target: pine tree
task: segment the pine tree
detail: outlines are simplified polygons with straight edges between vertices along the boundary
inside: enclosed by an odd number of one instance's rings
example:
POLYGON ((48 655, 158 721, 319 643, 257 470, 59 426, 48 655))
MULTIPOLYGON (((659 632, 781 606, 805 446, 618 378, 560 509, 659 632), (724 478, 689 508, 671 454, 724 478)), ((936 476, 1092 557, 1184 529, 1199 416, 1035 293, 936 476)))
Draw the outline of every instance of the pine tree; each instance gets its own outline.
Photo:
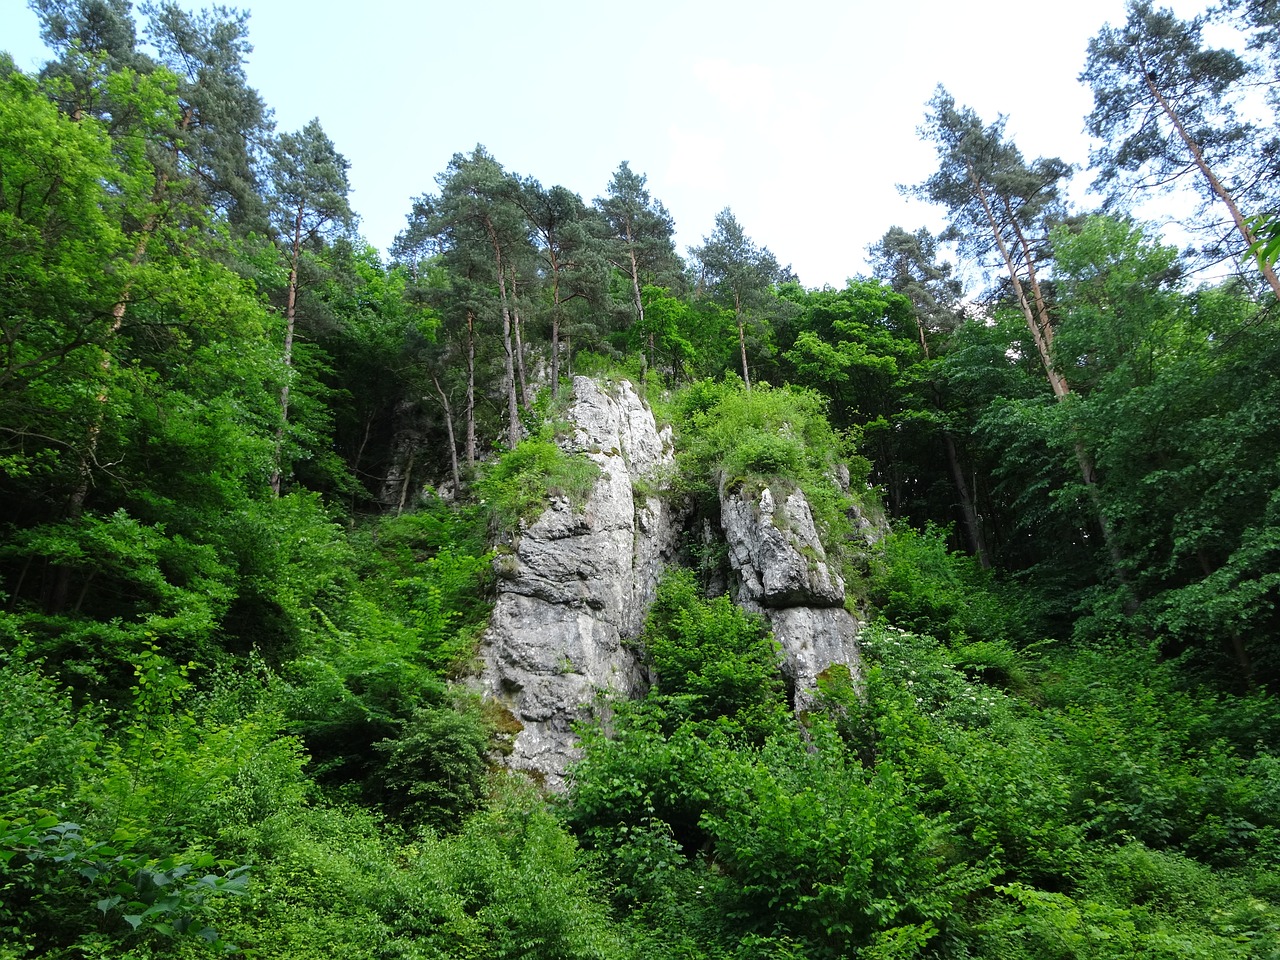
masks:
MULTIPOLYGON (((1257 239, 1244 211, 1249 205, 1261 212, 1274 198, 1275 136, 1267 140, 1255 124, 1241 119, 1235 107, 1241 90, 1257 69, 1235 51, 1205 46, 1202 34, 1208 18, 1204 14, 1185 21, 1146 0, 1132 0, 1124 27, 1105 26, 1090 42, 1087 63, 1080 79, 1093 87, 1094 107, 1087 119, 1087 130, 1101 142, 1093 156, 1103 184, 1164 188, 1188 174, 1195 173, 1203 195, 1225 207, 1240 241, 1234 244, 1237 254, 1253 246, 1257 239)), ((1276 297, 1280 297, 1280 279, 1271 265, 1264 263, 1261 270, 1276 297)))
POLYGON ((747 236, 730 209, 726 208, 717 215, 713 233, 704 239, 703 246, 690 251, 698 265, 699 288, 714 301, 733 310, 736 323, 743 381, 747 388, 751 387, 747 348, 747 330, 750 326, 763 333, 771 305, 773 285, 780 280, 782 272, 774 255, 765 247, 759 247, 747 236))
POLYGON ((348 163, 324 132, 318 119, 314 119, 296 134, 282 134, 273 145, 271 168, 271 209, 281 235, 288 264, 283 355, 285 371, 280 393, 280 421, 277 430, 274 467, 271 477, 271 489, 279 496, 285 467, 284 442, 288 425, 299 285, 299 267, 305 247, 350 230, 354 225, 354 215, 349 204, 348 163))
POLYGON ((683 270, 673 242, 674 222, 664 205, 649 194, 646 175, 634 173, 624 160, 610 180, 607 196, 594 200, 607 225, 606 255, 613 266, 624 274, 630 282, 635 323, 644 326, 643 288, 647 285, 679 286, 683 270))

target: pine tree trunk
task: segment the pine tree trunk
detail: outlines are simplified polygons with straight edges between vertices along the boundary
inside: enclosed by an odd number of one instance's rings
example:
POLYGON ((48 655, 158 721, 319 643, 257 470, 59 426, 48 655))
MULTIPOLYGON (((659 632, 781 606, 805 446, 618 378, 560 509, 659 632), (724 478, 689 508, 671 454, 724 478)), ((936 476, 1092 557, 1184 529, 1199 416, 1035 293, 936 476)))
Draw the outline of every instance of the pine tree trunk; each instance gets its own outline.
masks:
MULTIPOLYGON (((1205 161, 1201 147, 1185 127, 1180 117, 1155 85, 1152 72, 1146 69, 1145 62, 1140 61, 1146 85, 1180 138, 1191 153, 1196 166, 1207 180, 1212 191, 1227 207, 1238 231, 1250 248, 1256 242, 1256 238, 1233 195, 1219 179, 1205 161)), ((1280 300, 1280 280, 1272 265, 1260 261, 1261 270, 1276 297, 1280 300)))
POLYGON ((476 460, 475 401, 475 354, 474 315, 468 311, 467 318, 467 378, 465 418, 466 422, 465 456, 469 470, 474 471, 476 460))
POLYGON ((283 351, 284 379, 281 389, 279 403, 280 415, 276 436, 274 454, 274 466, 270 481, 270 485, 274 496, 279 497, 282 485, 284 436, 288 425, 290 382, 293 365, 292 354, 295 336, 296 306, 303 219, 306 207, 300 202, 295 219, 295 229, 291 249, 290 269, 287 288, 286 315, 286 327, 283 351))
POLYGON ((503 327, 504 369, 504 388, 507 394, 508 420, 508 446, 513 449, 519 442, 521 433, 517 395, 512 334, 512 318, 501 252, 501 246, 492 222, 486 217, 484 222, 495 254, 503 327))
POLYGON ((559 271, 553 258, 552 305, 551 355, 551 389, 553 399, 559 397, 560 363, 560 348, 559 341, 560 319, 559 271))
POLYGON ((970 166, 971 181, 977 192, 999 251, 1008 271, 1014 291, 1054 394, 1059 400, 1070 392, 1069 384, 1055 368, 1051 351, 1051 328, 1046 314, 1039 318, 1033 309, 1019 275, 1016 262, 1006 243, 998 221, 990 205, 985 190, 970 166))
POLYGON ((450 403, 437 378, 433 375, 432 379, 442 403, 447 434, 452 477, 453 493, 455 501, 459 500, 461 496, 461 487, 460 474, 453 423, 453 417, 450 403))
MULTIPOLYGON (((1055 368, 1052 355, 1052 327, 1046 304, 1036 280, 1029 245, 1013 217, 1009 218, 1013 225, 1029 269, 1036 305, 1034 309, 1019 275, 1016 262, 1006 243, 985 191, 973 168, 969 166, 970 180, 982 205, 1027 324, 1037 348, 1045 372, 1056 398, 1060 401, 1070 393, 1069 382, 1055 368)), ((1123 555, 1119 548, 1112 526, 1103 507, 1097 483, 1095 464, 1081 442, 1077 440, 1074 446, 1079 467, 1103 540, 1104 545, 1116 579, 1130 596, 1126 601, 1126 608, 1137 609, 1123 564, 1123 555)))
POLYGON ((630 278, 632 283, 633 301, 636 312, 636 321, 643 330, 644 316, 641 288, 639 280, 639 271, 630 221, 627 222, 626 234, 630 264, 630 278))
POLYGON ((525 354, 522 331, 523 325, 518 306, 513 305, 513 326, 515 346, 515 356, 516 368, 519 386, 519 396, 521 405, 526 409, 530 408, 532 404, 526 373, 525 354))

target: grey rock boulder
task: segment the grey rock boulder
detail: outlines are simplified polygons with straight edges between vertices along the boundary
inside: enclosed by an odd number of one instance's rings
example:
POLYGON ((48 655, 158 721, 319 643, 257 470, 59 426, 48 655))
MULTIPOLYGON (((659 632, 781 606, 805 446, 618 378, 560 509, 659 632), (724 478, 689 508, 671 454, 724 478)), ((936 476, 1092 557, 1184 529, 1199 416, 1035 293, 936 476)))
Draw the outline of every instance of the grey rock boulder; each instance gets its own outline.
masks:
POLYGON ((792 688, 797 712, 813 706, 819 676, 838 664, 855 680, 861 675, 857 641, 860 623, 845 607, 845 583, 829 561, 816 529, 809 503, 800 489, 793 489, 780 493, 768 487, 752 492, 745 488, 729 489, 722 480, 720 487, 721 526, 728 549, 732 593, 737 604, 749 612, 762 613, 768 620, 784 657, 782 668, 792 688))
POLYGON ((563 444, 567 452, 583 453, 600 467, 600 474, 584 507, 577 509, 564 498, 555 498, 539 519, 520 534, 511 554, 496 558, 498 580, 496 606, 481 644, 481 691, 509 711, 515 735, 507 761, 510 768, 528 771, 552 790, 563 789, 566 772, 578 750, 571 723, 586 716, 599 694, 638 696, 647 688, 647 677, 631 641, 638 637, 664 569, 678 545, 679 524, 665 500, 646 494, 673 470, 673 445, 669 428, 659 431, 651 412, 627 381, 604 385, 580 376, 574 382, 568 418, 575 428, 563 444))

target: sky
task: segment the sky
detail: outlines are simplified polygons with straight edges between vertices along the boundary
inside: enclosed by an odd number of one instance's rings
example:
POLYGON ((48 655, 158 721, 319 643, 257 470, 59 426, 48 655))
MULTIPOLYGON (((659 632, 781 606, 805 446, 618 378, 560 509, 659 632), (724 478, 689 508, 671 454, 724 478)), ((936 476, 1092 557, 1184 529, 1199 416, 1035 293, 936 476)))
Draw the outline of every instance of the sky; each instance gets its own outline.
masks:
MULTIPOLYGON (((673 215, 681 254, 711 233, 717 213, 728 206, 754 242, 767 247, 809 287, 836 286, 867 271, 866 250, 891 227, 942 229, 942 211, 900 194, 896 185, 921 183, 934 169, 934 151, 917 137, 927 101, 939 83, 988 122, 1007 115, 1007 133, 1027 157, 1056 156, 1083 168, 1090 150, 1083 128, 1092 97, 1078 79, 1089 39, 1106 23, 1124 22, 1124 0, 1058 2, 982 0, 792 0, 788 3, 747 0, 652 0, 642 5, 571 0, 535 5, 514 0, 244 0, 254 51, 247 66, 248 79, 273 111, 278 130, 294 132, 316 116, 351 166, 352 199, 364 238, 385 252, 404 224, 413 198, 436 189, 435 178, 454 154, 482 145, 511 172, 566 186, 589 201, 603 194, 620 161, 648 177, 648 189, 673 215)), ((35 16, 21 0, 0 0, 0 46, 32 72, 46 59, 35 16)), ((1081 209, 1097 204, 1080 175, 1070 193, 1081 209)), ((1188 0, 1170 4, 1184 17, 1201 8, 1188 0)))

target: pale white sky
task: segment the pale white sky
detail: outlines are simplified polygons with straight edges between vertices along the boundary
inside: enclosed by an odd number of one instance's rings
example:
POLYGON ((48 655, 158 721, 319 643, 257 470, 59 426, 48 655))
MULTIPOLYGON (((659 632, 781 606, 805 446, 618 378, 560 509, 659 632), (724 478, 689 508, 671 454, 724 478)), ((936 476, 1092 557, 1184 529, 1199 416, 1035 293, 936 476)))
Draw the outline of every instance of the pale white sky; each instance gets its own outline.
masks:
MULTIPOLYGON (((283 130, 296 130, 316 115, 350 164, 362 235, 384 251, 404 224, 412 197, 431 190, 451 156, 482 143, 508 170, 567 186, 589 201, 602 193, 619 162, 627 159, 674 215, 680 252, 710 233, 716 213, 728 205, 752 238, 792 265, 805 286, 839 285, 866 269, 863 251, 891 226, 941 228, 939 211, 899 195, 894 185, 921 181, 932 171, 933 152, 916 137, 926 102, 939 82, 988 121, 1006 113, 1009 133, 1026 156, 1054 155, 1083 166, 1089 152, 1082 125, 1091 97, 1078 80, 1088 39, 1105 23, 1124 20, 1124 0, 1075 0, 1071 3, 932 0, 896 2, 650 0, 643 5, 564 0, 555 4, 443 0, 247 0, 254 51, 247 72, 283 130)), ((0 44, 28 71, 45 60, 35 18, 21 0, 0 0, 0 44)), ((1186 0, 1171 4, 1184 16, 1201 6, 1186 0)), ((1080 183, 1077 199, 1091 204, 1080 183)))

